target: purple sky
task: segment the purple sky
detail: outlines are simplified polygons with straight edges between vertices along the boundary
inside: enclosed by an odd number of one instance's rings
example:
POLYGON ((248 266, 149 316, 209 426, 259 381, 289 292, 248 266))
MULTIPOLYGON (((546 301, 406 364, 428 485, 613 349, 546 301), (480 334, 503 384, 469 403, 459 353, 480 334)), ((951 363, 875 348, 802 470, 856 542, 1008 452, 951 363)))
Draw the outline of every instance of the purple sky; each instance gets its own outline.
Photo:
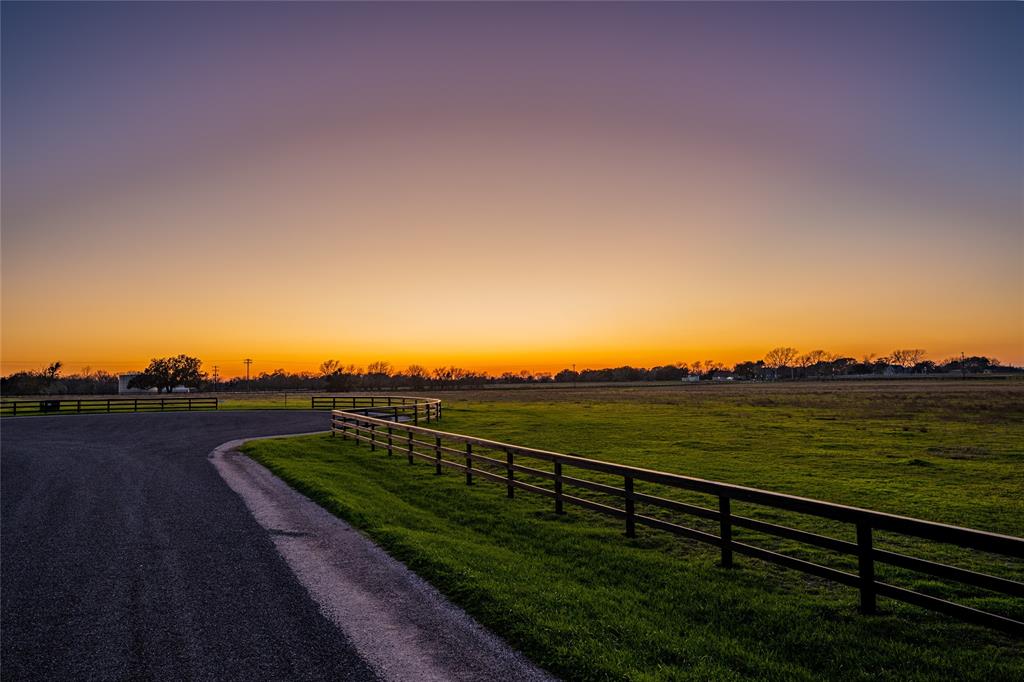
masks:
MULTIPOLYGON (((120 342, 100 325, 81 337, 81 350, 45 347, 46 327, 32 312, 49 290, 33 282, 41 271, 100 281, 110 259, 141 264, 164 242, 169 266, 179 275, 207 274, 216 286, 246 275, 236 246, 251 239, 253 259, 286 256, 280 278, 337 278, 329 263, 290 249, 334 241, 371 249, 364 234, 390 230, 419 246, 395 257, 404 269, 415 269, 415 258, 487 260, 506 252, 525 259, 577 248, 594 267, 575 265, 563 275, 575 291, 552 303, 544 292, 559 286, 558 274, 538 265, 536 289, 518 287, 522 298, 495 312, 557 321, 560 309, 580 310, 612 300, 601 325, 583 314, 539 344, 496 349, 492 363, 541 363, 590 342, 594 358, 710 350, 741 355, 793 333, 801 344, 849 343, 850 352, 871 346, 927 344, 942 353, 969 347, 1022 362, 1024 95, 1021 77, 1024 11, 1019 3, 638 4, 3 3, 2 130, 5 369, 60 353, 86 361, 129 363, 145 350, 99 350, 120 342), (748 274, 654 275, 657 305, 681 311, 673 324, 649 329, 658 346, 628 348, 629 302, 652 297, 633 286, 619 286, 622 302, 595 295, 611 269, 628 269, 621 282, 641 282, 653 268, 622 251, 734 260, 748 274), (697 328, 687 321, 707 311, 693 292, 696 282, 727 311, 762 297, 765 282, 783 283, 778 328, 761 338, 762 324, 697 328), (815 336, 800 311, 827 309, 829 296, 853 311, 815 336), (866 263, 858 272, 809 265, 838 255, 866 263), (904 309, 903 326, 878 311, 888 290, 904 309), (285 237, 267 222, 280 205, 292 206, 285 237), (447 252, 417 241, 424 230, 440 235, 447 252), (968 316, 954 325, 942 313, 952 305, 968 316), (197 244, 193 261, 176 238, 197 244)), ((263 350, 285 362, 309 362, 332 346, 361 357, 378 347, 404 358, 397 330, 361 336, 282 312, 306 337, 322 333, 322 343, 278 341, 263 350)), ((90 319, 141 306, 139 296, 103 281, 63 295, 70 316, 90 319)), ((148 301, 165 301, 194 328, 211 317, 174 298, 191 292, 159 287, 148 301)), ((233 345, 254 342, 216 328, 208 353, 237 353, 233 345)), ((479 307, 442 276, 455 311, 479 316, 479 307)), ((281 306, 276 292, 255 281, 246 295, 281 306)), ((242 294, 227 287, 215 302, 225 311, 239 307, 242 294)), ((488 298, 492 310, 511 294, 498 286, 488 298)), ((185 333, 168 344, 204 343, 185 333)))

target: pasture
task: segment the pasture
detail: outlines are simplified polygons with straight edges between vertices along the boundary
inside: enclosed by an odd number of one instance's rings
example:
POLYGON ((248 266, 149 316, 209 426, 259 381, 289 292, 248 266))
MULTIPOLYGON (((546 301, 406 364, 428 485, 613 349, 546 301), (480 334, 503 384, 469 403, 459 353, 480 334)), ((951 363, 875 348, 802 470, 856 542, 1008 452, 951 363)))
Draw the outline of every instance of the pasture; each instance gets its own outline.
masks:
MULTIPOLYGON (((245 451, 323 506, 354 524, 486 624, 545 667, 568 679, 936 679, 1019 679, 1024 673, 1024 652, 1013 638, 883 598, 878 616, 858 615, 856 590, 743 557, 732 570, 719 568, 717 549, 644 528, 629 540, 615 521, 574 507, 564 517, 553 514, 549 500, 524 494, 508 500, 500 487, 481 482, 469 488, 457 472, 436 477, 429 465, 406 466, 403 459, 327 435, 254 442, 245 451)), ((440 394, 445 403, 443 430, 689 475, 1019 536, 1024 534, 1024 387, 1018 382, 943 382, 859 383, 492 391, 440 394)), ((1024 617, 1022 600, 989 595, 889 567, 879 577, 894 583, 1018 618, 1024 617)), ((993 562, 944 545, 881 537, 878 544, 928 558, 1022 580, 1024 569, 1018 562, 993 562)), ((736 513, 841 537, 845 529, 750 505, 736 513)), ((773 540, 772 549, 846 569, 841 560, 785 540, 773 540)))

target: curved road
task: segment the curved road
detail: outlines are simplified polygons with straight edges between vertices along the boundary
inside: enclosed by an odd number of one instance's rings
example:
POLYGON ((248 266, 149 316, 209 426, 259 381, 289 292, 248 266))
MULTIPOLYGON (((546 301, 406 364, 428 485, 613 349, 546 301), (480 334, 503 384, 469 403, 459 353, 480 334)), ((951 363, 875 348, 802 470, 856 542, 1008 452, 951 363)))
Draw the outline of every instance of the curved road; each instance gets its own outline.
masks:
POLYGON ((223 481, 206 457, 217 445, 236 438, 324 430, 328 417, 321 411, 255 411, 6 418, 0 426, 0 655, 5 679, 109 679, 113 678, 298 679, 370 680, 375 677, 342 633, 324 618, 241 500, 223 481))

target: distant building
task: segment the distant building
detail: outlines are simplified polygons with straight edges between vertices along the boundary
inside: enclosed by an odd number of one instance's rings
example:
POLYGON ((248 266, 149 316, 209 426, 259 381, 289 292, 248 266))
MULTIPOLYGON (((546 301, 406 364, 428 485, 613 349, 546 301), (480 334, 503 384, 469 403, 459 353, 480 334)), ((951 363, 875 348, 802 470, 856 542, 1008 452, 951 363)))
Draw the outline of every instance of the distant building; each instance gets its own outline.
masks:
POLYGON ((690 374, 684 377, 680 380, 685 383, 692 383, 699 382, 700 378, 699 374, 690 374))

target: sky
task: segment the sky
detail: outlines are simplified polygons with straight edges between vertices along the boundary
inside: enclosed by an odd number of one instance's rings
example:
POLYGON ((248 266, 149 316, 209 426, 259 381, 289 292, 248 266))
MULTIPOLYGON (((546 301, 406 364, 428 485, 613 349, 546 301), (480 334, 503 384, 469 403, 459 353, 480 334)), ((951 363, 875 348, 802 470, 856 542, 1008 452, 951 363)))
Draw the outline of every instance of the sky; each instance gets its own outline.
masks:
POLYGON ((68 368, 140 369, 152 357, 188 352, 232 377, 251 356, 254 371, 313 369, 321 362, 454 365, 492 372, 756 359, 778 344, 859 355, 922 347, 936 360, 965 351, 1024 365, 1024 8, 1021 4, 459 3, 217 3, 2 3, 2 150, 2 369, 6 373, 62 360, 68 368))

